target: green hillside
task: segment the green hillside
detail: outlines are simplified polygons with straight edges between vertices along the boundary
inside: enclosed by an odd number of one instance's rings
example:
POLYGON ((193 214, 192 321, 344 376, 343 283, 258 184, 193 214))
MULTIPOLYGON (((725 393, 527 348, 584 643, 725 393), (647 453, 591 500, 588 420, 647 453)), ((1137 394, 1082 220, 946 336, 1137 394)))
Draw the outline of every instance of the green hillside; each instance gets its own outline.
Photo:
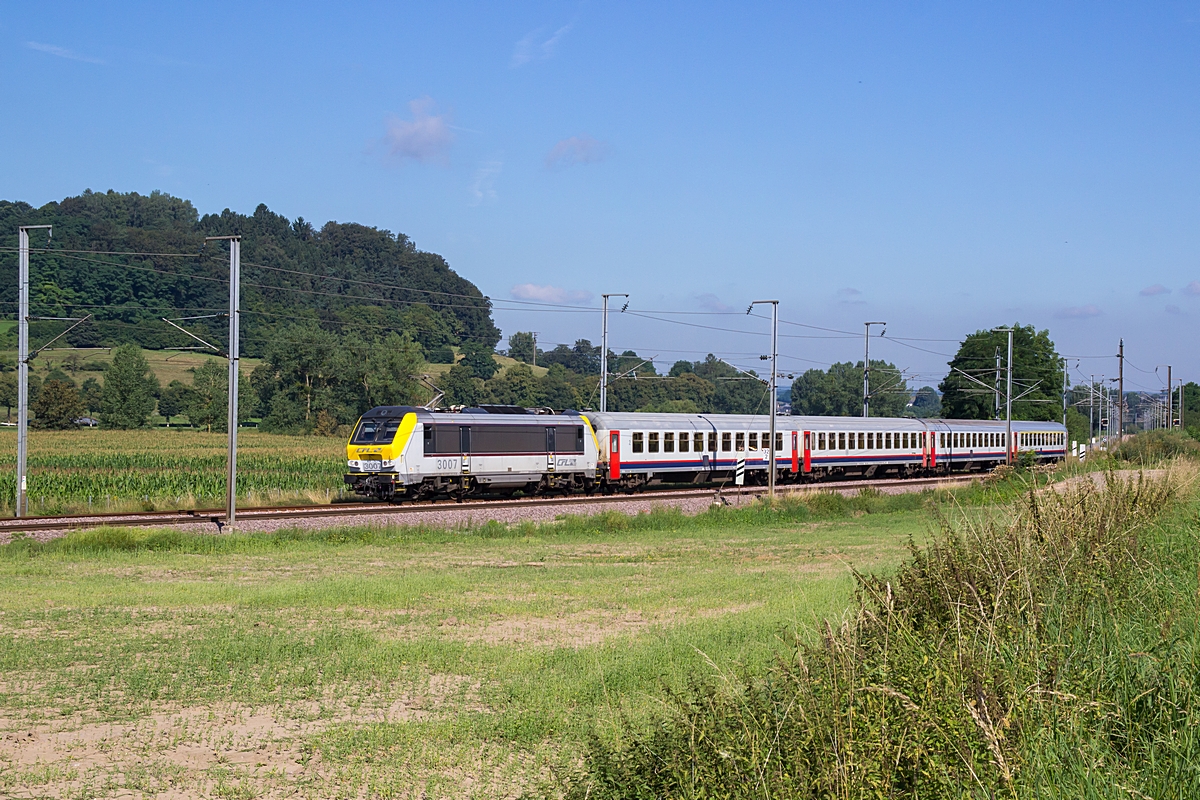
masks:
MULTIPOLYGON (((447 344, 480 343, 490 350, 500 338, 487 300, 474 284, 454 272, 439 254, 420 251, 406 235, 356 224, 329 222, 317 228, 301 218, 291 221, 261 205, 249 216, 229 211, 201 216, 189 201, 167 195, 91 191, 37 208, 23 202, 0 201, 0 300, 6 317, 16 312, 17 226, 24 224, 53 224, 49 252, 34 252, 31 274, 32 314, 44 317, 80 317, 92 312, 95 319, 67 336, 75 346, 107 346, 127 342, 154 349, 195 344, 160 319, 221 313, 228 305, 228 246, 218 241, 204 246, 205 236, 242 235, 243 354, 260 355, 274 334, 287 324, 309 319, 340 335, 356 331, 370 339, 386 331, 406 331, 427 351, 447 344)), ((187 322, 188 328, 223 345, 227 336, 227 320, 218 317, 187 322)), ((43 342, 65 327, 62 322, 35 321, 32 340, 43 342)), ((34 233, 32 246, 46 247, 45 234, 34 233)))

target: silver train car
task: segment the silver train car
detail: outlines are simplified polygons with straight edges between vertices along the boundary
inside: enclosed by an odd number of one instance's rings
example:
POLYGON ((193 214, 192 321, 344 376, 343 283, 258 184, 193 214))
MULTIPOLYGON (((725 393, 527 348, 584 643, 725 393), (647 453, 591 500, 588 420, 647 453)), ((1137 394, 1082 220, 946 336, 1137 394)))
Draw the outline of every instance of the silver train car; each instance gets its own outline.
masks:
MULTIPOLYGON (((986 470, 1005 462, 1007 443, 1005 422, 970 420, 776 416, 775 454, 778 481, 784 482, 843 478, 900 477, 986 470)), ((745 480, 750 483, 766 483, 770 452, 770 417, 743 415, 608 413, 586 413, 603 445, 602 467, 607 483, 630 488, 659 483, 706 483, 730 481, 740 460, 744 465, 745 480)), ((1066 428, 1055 422, 1013 422, 1013 452, 1030 451, 1038 461, 1059 460, 1066 456, 1066 428)))
POLYGON ((1032 452, 1037 461, 1064 459, 1067 446, 1065 427, 1051 422, 1014 422, 1011 446, 1003 422, 968 420, 777 416, 775 442, 769 440, 770 417, 749 415, 565 412, 505 406, 486 406, 455 411, 437 411, 408 407, 378 407, 362 415, 348 442, 346 484, 357 494, 386 500, 495 495, 637 490, 649 485, 729 483, 740 470, 746 484, 766 483, 773 443, 779 483, 878 477, 902 477, 988 470, 1005 461, 1007 450, 1032 452))

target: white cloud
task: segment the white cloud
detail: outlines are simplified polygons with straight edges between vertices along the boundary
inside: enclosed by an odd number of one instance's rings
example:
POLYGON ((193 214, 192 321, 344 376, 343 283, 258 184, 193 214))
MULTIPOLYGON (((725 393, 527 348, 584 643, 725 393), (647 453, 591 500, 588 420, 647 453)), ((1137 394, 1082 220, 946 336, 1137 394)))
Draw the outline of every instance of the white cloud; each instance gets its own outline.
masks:
POLYGON ((856 288, 850 287, 846 287, 838 290, 837 294, 844 296, 861 296, 862 292, 856 288))
POLYGON ((413 117, 412 121, 389 117, 383 142, 391 156, 400 160, 411 159, 419 162, 444 161, 453 137, 446 116, 432 113, 433 100, 427 97, 410 101, 409 107, 413 117))
POLYGON ((80 54, 66 48, 37 42, 30 41, 26 43, 28 48, 41 52, 56 56, 62 58, 95 64, 104 64, 104 60, 80 54))
POLYGON ((589 303, 593 297, 592 293, 584 290, 570 290, 549 285, 540 285, 529 283, 515 285, 510 291, 510 295, 515 299, 564 304, 580 304, 589 303))
POLYGON ((476 171, 471 185, 469 189, 472 198, 471 205, 476 206, 486 201, 491 202, 495 200, 497 196, 494 187, 496 177, 500 174, 503 164, 499 161, 491 161, 480 166, 476 171))
POLYGON ((1170 293, 1171 290, 1161 284, 1156 284, 1142 289, 1139 293, 1142 296, 1152 296, 1170 293))
POLYGON ((603 160, 608 155, 608 146, 604 143, 585 135, 571 137, 558 141, 547 155, 545 161, 548 169, 560 169, 579 164, 587 164, 596 163, 603 160))
POLYGON ((1200 296, 1200 281, 1193 280, 1182 289, 1184 294, 1195 296, 1200 296))
POLYGON ((1063 308, 1055 314, 1058 318, 1071 319, 1088 318, 1098 316, 1102 314, 1102 310, 1093 304, 1089 304, 1083 306, 1063 308))
POLYGON ((535 60, 546 60, 552 57, 558 45, 564 36, 573 28, 574 21, 559 28, 547 38, 541 39, 546 28, 542 27, 530 32, 516 43, 510 63, 510 68, 516 68, 535 60))
POLYGON ((695 296, 702 310, 720 313, 726 313, 736 310, 732 307, 722 302, 715 294, 709 293, 706 293, 695 296))

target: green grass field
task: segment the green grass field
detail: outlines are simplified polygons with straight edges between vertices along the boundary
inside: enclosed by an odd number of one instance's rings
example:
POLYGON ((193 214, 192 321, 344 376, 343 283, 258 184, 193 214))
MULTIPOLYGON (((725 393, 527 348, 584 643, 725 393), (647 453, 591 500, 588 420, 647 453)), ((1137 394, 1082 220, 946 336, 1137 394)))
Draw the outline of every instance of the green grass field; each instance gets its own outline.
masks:
POLYGON ((495 524, 472 530, 335 529, 318 534, 216 537, 120 530, 84 533, 43 546, 18 541, 0 553, 0 795, 63 797, 123 796, 516 797, 525 792, 556 794, 559 770, 577 767, 591 731, 617 731, 620 719, 656 716, 668 691, 685 689, 690 676, 761 667, 826 618, 838 618, 851 599, 851 569, 885 569, 899 561, 905 541, 927 530, 924 511, 864 512, 921 506, 916 496, 792 509, 794 513, 720 510, 694 519, 663 511, 631 519, 617 515, 510 529, 495 524))

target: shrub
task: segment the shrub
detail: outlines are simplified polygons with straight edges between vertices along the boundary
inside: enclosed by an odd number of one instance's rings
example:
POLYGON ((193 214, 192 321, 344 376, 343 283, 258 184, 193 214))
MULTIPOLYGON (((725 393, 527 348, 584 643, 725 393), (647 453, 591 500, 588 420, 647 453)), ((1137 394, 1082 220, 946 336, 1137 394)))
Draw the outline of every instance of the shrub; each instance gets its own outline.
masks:
POLYGON ((1194 679, 1200 650, 1194 536, 1151 535, 1153 518, 1172 506, 1174 481, 1120 480, 1110 475, 1103 490, 1088 479, 1054 491, 1030 491, 1008 517, 941 519, 928 547, 912 546, 910 558, 894 577, 859 576, 856 609, 842 624, 827 623, 817 644, 796 643, 791 655, 763 674, 721 675, 669 696, 668 712, 648 726, 625 720, 617 737, 593 737, 581 770, 567 780, 566 795, 576 798, 725 797, 1015 797, 1020 796, 1187 797, 1200 776, 1200 687, 1194 679))
POLYGON ((1121 442, 1111 451, 1111 455, 1118 460, 1143 464, 1150 464, 1181 456, 1200 457, 1200 444, 1180 431, 1154 430, 1136 434, 1121 442))
POLYGON ((429 363, 438 364, 451 364, 455 363, 455 354, 452 348, 448 345, 441 346, 432 348, 429 352, 428 357, 429 363))

